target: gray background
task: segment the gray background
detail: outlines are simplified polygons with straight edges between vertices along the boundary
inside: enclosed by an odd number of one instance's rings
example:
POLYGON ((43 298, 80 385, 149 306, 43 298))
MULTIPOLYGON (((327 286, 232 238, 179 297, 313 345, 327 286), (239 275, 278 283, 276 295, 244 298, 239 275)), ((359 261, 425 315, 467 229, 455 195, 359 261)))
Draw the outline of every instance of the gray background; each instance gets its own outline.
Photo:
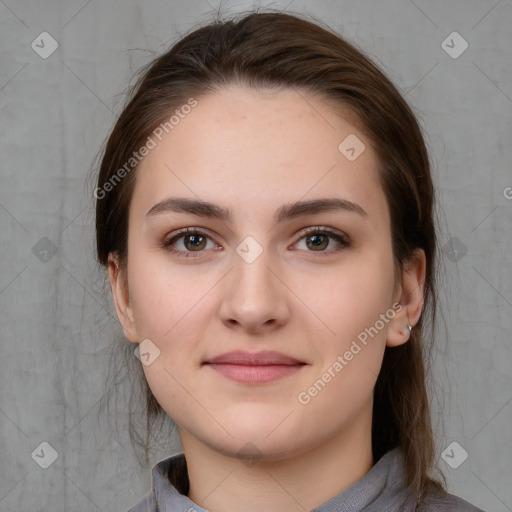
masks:
MULTIPOLYGON (((109 412, 117 418, 120 436, 113 436, 108 414, 99 414, 108 364, 108 349, 119 330, 113 317, 104 281, 94 262, 93 202, 90 175, 95 157, 121 108, 123 94, 135 71, 191 27, 210 19, 219 6, 214 0, 167 1, 0 0, 0 146, 0 224, 1 228, 0 321, 0 511, 122 511, 139 501, 150 487, 150 467, 139 467, 126 435, 126 408, 109 412), (60 45, 53 54, 44 60, 30 46, 46 30, 60 45), (48 442, 59 456, 46 470, 39 465, 51 452, 42 442, 48 442)), ((290 1, 259 4, 309 13, 329 23, 376 59, 419 114, 429 144, 439 195, 441 219, 440 241, 445 254, 441 293, 441 325, 435 369, 439 400, 434 403, 435 417, 445 419, 438 431, 439 455, 453 442, 459 443, 450 453, 452 466, 466 450, 469 458, 455 470, 441 456, 438 460, 448 479, 450 490, 490 512, 512 511, 512 403, 511 354, 512 310, 511 222, 512 218, 511 125, 512 97, 512 0, 290 1), (470 45, 459 57, 453 59, 441 45, 454 30, 470 45)), ((258 5, 251 2, 222 2, 222 12, 229 14, 258 5)), ((152 463, 180 450, 178 440, 171 438, 172 445, 154 456, 152 463)), ((461 49, 462 40, 447 39, 452 53, 461 49)))

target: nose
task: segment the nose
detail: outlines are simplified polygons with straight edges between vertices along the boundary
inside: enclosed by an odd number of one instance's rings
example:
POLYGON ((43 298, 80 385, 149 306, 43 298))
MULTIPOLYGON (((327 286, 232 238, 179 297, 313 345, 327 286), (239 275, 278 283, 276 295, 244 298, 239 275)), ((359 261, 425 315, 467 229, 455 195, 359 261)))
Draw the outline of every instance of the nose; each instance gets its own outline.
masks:
POLYGON ((223 288, 222 301, 219 312, 221 320, 228 327, 253 334, 268 333, 286 324, 290 317, 289 291, 279 274, 279 265, 270 261, 267 251, 263 252, 256 260, 249 263, 237 254, 234 255, 234 269, 229 273, 223 288))

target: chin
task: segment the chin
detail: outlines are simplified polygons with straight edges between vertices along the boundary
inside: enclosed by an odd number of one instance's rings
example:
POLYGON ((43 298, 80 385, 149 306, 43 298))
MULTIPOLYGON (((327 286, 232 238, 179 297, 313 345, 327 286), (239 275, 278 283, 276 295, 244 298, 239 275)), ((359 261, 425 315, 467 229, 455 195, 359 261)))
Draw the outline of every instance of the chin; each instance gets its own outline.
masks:
POLYGON ((212 449, 223 454, 238 458, 249 467, 255 463, 261 461, 266 461, 283 460, 291 457, 305 450, 300 450, 295 444, 291 445, 289 440, 279 437, 271 441, 263 436, 249 436, 237 437, 234 439, 212 440, 208 443, 212 449))
MULTIPOLYGON (((205 433, 207 438, 202 441, 215 451, 243 459, 266 460, 279 460, 292 457, 308 450, 311 440, 303 430, 299 429, 290 430, 283 425, 283 416, 266 421, 262 419, 251 423, 249 416, 242 424, 232 423, 228 434, 223 431, 221 436, 217 435, 212 435, 211 431, 205 433)), ((202 436, 197 436, 200 440, 202 436)))

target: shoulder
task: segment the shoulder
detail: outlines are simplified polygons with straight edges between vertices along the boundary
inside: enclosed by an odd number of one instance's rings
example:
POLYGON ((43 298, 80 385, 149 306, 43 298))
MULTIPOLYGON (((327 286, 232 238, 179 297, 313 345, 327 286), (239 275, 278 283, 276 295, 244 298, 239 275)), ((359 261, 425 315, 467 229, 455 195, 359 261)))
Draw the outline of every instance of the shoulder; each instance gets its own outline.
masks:
POLYGON ((475 506, 461 498, 452 494, 443 492, 432 496, 422 505, 418 506, 417 512, 486 512, 475 506))
POLYGON ((125 512, 158 512, 155 496, 153 491, 151 493, 144 497, 144 499, 131 508, 125 512))
POLYGON ((157 512, 167 505, 171 504, 176 508, 183 499, 187 499, 185 495, 188 493, 188 475, 187 471, 186 460, 183 453, 178 453, 160 461, 152 467, 152 489, 143 499, 125 512, 157 512))

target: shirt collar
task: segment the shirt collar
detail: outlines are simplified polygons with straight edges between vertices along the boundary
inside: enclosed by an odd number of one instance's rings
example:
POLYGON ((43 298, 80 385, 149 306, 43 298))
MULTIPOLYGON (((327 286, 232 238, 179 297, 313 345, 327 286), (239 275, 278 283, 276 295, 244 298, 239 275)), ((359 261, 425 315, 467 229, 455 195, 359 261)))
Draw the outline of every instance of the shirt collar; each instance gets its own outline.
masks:
MULTIPOLYGON (((397 447, 384 455, 364 477, 334 497, 315 508, 310 512, 376 512, 388 512, 400 509, 405 511, 414 510, 415 501, 404 484, 404 463, 402 451, 397 447)), ((186 467, 184 453, 179 453, 161 461, 153 467, 152 474, 153 492, 160 512, 210 512, 200 507, 183 494, 178 491, 179 486, 173 478, 173 471, 179 467, 186 467)))

